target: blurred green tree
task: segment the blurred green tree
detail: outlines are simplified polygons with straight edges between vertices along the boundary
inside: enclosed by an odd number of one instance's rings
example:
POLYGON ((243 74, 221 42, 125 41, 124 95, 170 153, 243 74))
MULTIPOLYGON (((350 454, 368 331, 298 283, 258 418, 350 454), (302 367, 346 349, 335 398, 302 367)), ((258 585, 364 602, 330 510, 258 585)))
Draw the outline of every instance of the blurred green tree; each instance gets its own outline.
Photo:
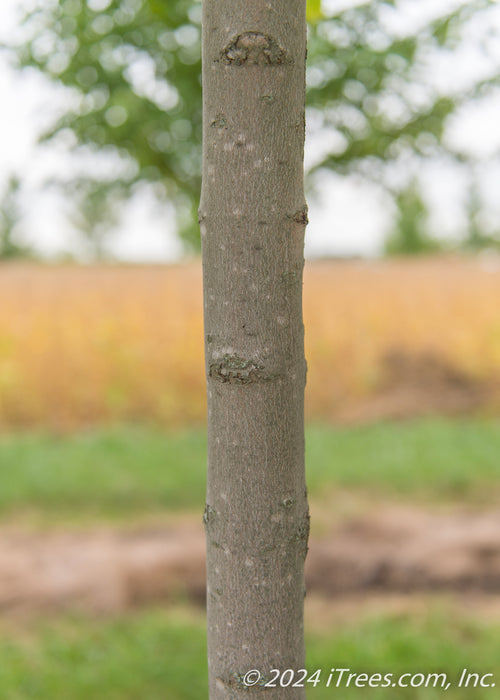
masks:
POLYGON ((389 236, 385 244, 385 253, 391 255, 411 255, 435 252, 440 248, 439 242, 427 234, 426 217, 427 211, 416 182, 412 181, 407 188, 398 193, 396 200, 398 214, 395 228, 389 236))
POLYGON ((492 228, 486 228, 481 221, 482 205, 480 192, 478 191, 477 182, 472 181, 469 188, 468 209, 468 218, 469 224, 467 234, 463 242, 464 249, 476 252, 482 249, 489 249, 498 251, 500 248, 500 227, 496 219, 492 228))
MULTIPOLYGON (((121 165, 110 175, 80 175, 63 181, 80 203, 82 230, 101 250, 107 218, 139 185, 154 184, 156 197, 176 202, 179 232, 188 246, 199 247, 199 238, 196 213, 199 198, 201 165, 200 0, 33 0, 24 11, 23 38, 8 47, 15 66, 34 68, 69 90, 72 97, 66 110, 41 137, 42 142, 71 136, 74 149, 113 156, 121 165)), ((309 41, 307 102, 310 127, 324 135, 322 151, 316 155, 309 174, 324 168, 347 173, 355 171, 390 188, 396 200, 407 184, 402 180, 394 185, 394 164, 435 156, 444 149, 442 138, 447 119, 458 107, 496 81, 496 73, 477 83, 443 91, 429 81, 434 60, 460 48, 465 27, 481 12, 487 12, 494 2, 487 0, 462 1, 427 22, 400 23, 404 8, 394 0, 354 3, 308 1, 309 41)), ((398 205, 405 206, 407 198, 399 197, 398 205)))
POLYGON ((0 204, 0 259, 12 259, 25 258, 30 256, 32 252, 28 246, 18 241, 16 237, 16 227, 21 217, 19 200, 20 180, 17 176, 13 175, 8 179, 0 204))

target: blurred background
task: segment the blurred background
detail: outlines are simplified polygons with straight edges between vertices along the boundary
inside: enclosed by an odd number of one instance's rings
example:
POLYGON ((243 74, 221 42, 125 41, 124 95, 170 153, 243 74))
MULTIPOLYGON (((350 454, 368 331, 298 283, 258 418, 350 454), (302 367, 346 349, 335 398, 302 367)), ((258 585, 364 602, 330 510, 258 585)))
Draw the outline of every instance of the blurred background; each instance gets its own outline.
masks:
MULTIPOLYGON (((204 585, 205 393, 201 274, 197 217, 201 167, 200 2, 193 0, 3 0, 0 10, 0 474, 0 683, 6 700, 79 698, 197 700, 206 696, 204 585)), ((463 671, 500 674, 500 512, 500 312, 500 6, 488 0, 308 1, 306 185, 309 204, 304 295, 308 381, 306 396, 307 466, 312 518, 306 609, 308 669, 347 667, 358 672, 447 672, 453 685, 463 671)), ((391 698, 436 698, 440 690, 391 688, 391 698)), ((469 688, 467 698, 491 697, 491 688, 469 688)), ((326 698, 332 689, 311 686, 309 697, 326 698)), ((342 697, 360 697, 366 690, 351 687, 342 697)), ((370 689, 370 698, 388 697, 383 689, 370 689)), ((463 691, 451 686, 448 695, 458 697, 463 691)))

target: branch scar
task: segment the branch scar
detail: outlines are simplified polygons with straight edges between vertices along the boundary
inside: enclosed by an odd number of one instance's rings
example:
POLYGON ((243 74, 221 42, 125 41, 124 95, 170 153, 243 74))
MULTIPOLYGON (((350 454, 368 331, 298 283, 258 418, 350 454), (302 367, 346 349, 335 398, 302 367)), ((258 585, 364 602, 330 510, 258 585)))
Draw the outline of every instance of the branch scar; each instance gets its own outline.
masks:
POLYGON ((291 62, 287 56, 285 51, 274 38, 269 35, 258 32, 253 31, 240 34, 233 38, 227 46, 222 51, 220 55, 220 61, 227 65, 278 65, 291 62))

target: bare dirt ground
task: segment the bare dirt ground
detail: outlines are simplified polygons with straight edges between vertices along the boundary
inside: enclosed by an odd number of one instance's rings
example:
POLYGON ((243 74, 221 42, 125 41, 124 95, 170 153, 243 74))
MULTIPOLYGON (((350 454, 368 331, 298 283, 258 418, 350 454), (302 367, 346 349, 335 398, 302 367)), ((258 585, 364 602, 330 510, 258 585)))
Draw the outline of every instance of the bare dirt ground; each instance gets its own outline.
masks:
MULTIPOLYGON (((5 615, 73 610, 95 614, 113 614, 153 602, 185 599, 202 603, 204 598, 204 534, 200 522, 192 519, 183 519, 175 524, 131 530, 99 529, 89 531, 34 533, 4 527, 0 532, 0 611, 5 615)), ((344 610, 361 594, 362 600, 391 601, 392 607, 407 596, 432 593, 454 593, 482 599, 500 591, 500 512, 462 512, 444 513, 391 505, 365 516, 342 521, 329 533, 311 539, 306 569, 307 588, 312 600, 342 601, 344 610)))
POLYGON ((439 356, 430 352, 410 353, 394 347, 381 358, 381 378, 377 389, 370 395, 359 398, 347 397, 337 410, 335 417, 336 422, 343 423, 367 422, 384 419, 405 419, 431 415, 452 416, 469 415, 482 411, 498 414, 500 403, 500 390, 498 378, 489 376, 487 381, 479 379, 454 366, 439 356))

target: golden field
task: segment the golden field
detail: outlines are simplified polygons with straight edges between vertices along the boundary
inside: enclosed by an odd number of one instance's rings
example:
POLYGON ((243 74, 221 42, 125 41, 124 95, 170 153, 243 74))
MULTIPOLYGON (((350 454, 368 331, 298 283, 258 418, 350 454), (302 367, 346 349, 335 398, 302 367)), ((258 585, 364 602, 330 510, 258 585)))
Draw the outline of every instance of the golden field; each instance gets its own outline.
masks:
MULTIPOLYGON (((201 265, 197 262, 175 266, 46 266, 7 264, 0 267, 0 425, 4 428, 46 427, 66 430, 106 421, 153 421, 172 426, 203 422, 205 413, 201 265)), ((308 367, 307 418, 342 421, 413 413, 429 411, 495 410, 497 379, 500 375, 500 263, 494 258, 351 262, 319 261, 306 264, 304 283, 304 310, 308 367)))

